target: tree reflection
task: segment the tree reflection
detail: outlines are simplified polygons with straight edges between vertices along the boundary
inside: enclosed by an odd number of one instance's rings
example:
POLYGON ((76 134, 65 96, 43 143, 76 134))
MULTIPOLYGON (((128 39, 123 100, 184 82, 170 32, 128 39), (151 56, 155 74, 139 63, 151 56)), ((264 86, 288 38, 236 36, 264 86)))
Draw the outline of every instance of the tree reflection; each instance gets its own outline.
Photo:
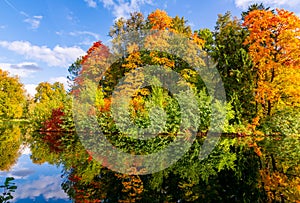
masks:
POLYGON ((248 149, 241 150, 237 148, 232 148, 231 152, 226 153, 225 148, 219 147, 208 160, 202 162, 197 159, 196 150, 192 151, 184 157, 172 167, 158 173, 140 176, 136 175, 129 175, 116 173, 106 168, 100 168, 95 171, 95 161, 91 160, 87 165, 82 164, 78 167, 75 167, 65 171, 65 180, 62 186, 69 196, 76 200, 76 202, 82 202, 86 201, 91 202, 165 202, 191 201, 212 202, 235 201, 241 201, 247 199, 249 201, 255 201, 262 195, 257 187, 258 168, 257 159, 252 151, 248 149), (238 153, 241 158, 236 158, 234 164, 233 162, 218 171, 218 162, 221 163, 226 160, 230 163, 229 159, 236 156, 238 153), (242 168, 237 168, 235 164, 239 164, 242 168), (88 172, 89 178, 86 177, 88 172))
MULTIPOLYGON (((299 197, 298 193, 288 194, 287 192, 297 189, 298 182, 297 175, 299 172, 295 160, 291 160, 287 153, 276 154, 266 146, 276 144, 281 147, 287 149, 287 145, 291 144, 291 139, 282 140, 280 145, 277 144, 278 140, 262 140, 260 148, 264 151, 264 155, 258 155, 253 147, 248 145, 249 141, 248 138, 241 138, 223 137, 208 158, 202 161, 198 160, 199 150, 203 142, 203 138, 199 137, 194 143, 190 151, 171 167, 157 173, 146 175, 133 175, 121 174, 110 170, 102 166, 100 162, 93 159, 92 153, 86 150, 81 143, 77 135, 74 134, 51 133, 41 135, 39 134, 34 135, 31 143, 32 159, 37 163, 47 162, 58 165, 63 164, 63 179, 62 188, 68 195, 72 199, 76 202, 184 202, 188 201, 193 202, 265 202, 271 199, 270 192, 274 193, 272 198, 279 201, 281 197, 287 200, 293 200, 299 197), (270 169, 272 166, 272 156, 277 160, 276 164, 277 168, 270 169), (290 188, 286 187, 281 186, 290 184, 290 188), (279 163, 285 168, 281 169, 279 163), (282 170, 287 170, 287 174, 282 170), (280 181, 277 177, 281 177, 280 181)), ((299 154, 299 152, 289 148, 289 153, 299 154)), ((294 143, 296 139, 292 139, 294 143)))
POLYGON ((19 151, 21 143, 21 131, 18 125, 17 125, 0 124, 0 170, 8 171, 16 162, 20 154, 19 151))

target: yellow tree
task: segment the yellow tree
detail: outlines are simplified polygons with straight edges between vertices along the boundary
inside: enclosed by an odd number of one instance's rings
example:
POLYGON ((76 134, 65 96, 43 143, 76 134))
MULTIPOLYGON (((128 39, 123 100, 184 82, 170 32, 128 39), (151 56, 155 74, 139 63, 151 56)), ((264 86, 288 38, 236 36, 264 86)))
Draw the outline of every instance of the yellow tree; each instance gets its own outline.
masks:
POLYGON ((25 104, 25 92, 23 88, 23 85, 19 82, 19 78, 15 77, 10 77, 8 72, 0 70, 0 120, 1 118, 5 119, 20 118, 22 117, 23 109, 23 108, 25 104))
POLYGON ((249 52, 253 60, 254 66, 257 71, 257 77, 255 93, 256 102, 261 105, 264 114, 271 115, 274 109, 284 106, 289 106, 294 107, 300 105, 300 19, 294 13, 281 9, 276 9, 276 13, 268 10, 255 10, 250 12, 245 18, 244 24, 248 29, 250 33, 245 42, 246 45, 249 45, 249 52))

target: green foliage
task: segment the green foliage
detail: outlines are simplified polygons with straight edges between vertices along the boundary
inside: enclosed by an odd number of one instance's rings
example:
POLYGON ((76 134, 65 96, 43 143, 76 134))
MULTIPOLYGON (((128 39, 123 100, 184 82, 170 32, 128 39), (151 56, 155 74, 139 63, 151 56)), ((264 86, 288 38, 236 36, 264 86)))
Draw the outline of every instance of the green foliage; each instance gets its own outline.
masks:
POLYGON ((280 109, 275 112, 270 116, 266 117, 265 119, 261 121, 261 129, 265 134, 270 135, 275 134, 283 136, 299 135, 300 133, 300 110, 297 108, 292 108, 286 107, 288 108, 280 109))
POLYGON ((3 188, 3 192, 4 193, 0 194, 0 202, 3 203, 7 203, 11 202, 10 201, 8 201, 13 199, 12 193, 16 191, 17 187, 16 185, 15 187, 15 183, 11 182, 15 179, 12 177, 7 177, 4 183, 4 185, 0 185, 0 188, 3 188))
POLYGON ((30 119, 35 129, 38 130, 42 127, 42 122, 43 122, 50 118, 53 109, 62 108, 67 101, 67 94, 62 83, 56 82, 52 84, 51 84, 47 82, 41 82, 36 88, 37 92, 34 97, 34 103, 29 106, 30 112, 30 119))
MULTIPOLYGON (((253 118, 256 112, 254 99, 253 90, 255 83, 255 72, 252 67, 252 63, 246 47, 243 44, 248 34, 237 18, 232 18, 231 13, 228 12, 223 15, 219 15, 216 24, 215 29, 213 32, 213 43, 211 46, 210 54, 217 64, 217 68, 221 76, 226 93, 227 101, 232 103, 235 113, 235 117, 232 121, 239 124, 247 122, 253 118)), ((208 34, 202 34, 206 39, 208 34)), ((201 38, 201 31, 200 36, 201 38)))

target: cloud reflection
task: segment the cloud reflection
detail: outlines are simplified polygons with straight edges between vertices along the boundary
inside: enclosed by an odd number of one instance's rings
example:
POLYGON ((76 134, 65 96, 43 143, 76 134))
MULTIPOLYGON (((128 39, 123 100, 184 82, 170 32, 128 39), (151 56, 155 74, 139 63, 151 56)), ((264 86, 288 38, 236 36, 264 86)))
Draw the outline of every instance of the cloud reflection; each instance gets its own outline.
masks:
POLYGON ((68 197, 62 190, 60 185, 61 181, 61 180, 60 176, 40 176, 38 180, 31 181, 21 185, 18 185, 15 196, 15 200, 26 199, 34 199, 40 196, 41 196, 47 201, 50 199, 68 199, 68 197))

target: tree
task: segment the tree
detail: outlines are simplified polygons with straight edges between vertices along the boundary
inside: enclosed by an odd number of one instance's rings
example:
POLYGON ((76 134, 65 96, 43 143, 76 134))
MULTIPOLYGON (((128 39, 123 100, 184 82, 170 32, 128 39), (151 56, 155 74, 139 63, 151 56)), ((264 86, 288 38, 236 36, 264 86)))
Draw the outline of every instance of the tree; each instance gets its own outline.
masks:
POLYGON ((6 119, 21 118, 22 116, 23 111, 23 107, 25 103, 25 92, 23 88, 23 85, 19 82, 19 78, 17 77, 13 77, 9 76, 9 73, 0 69, 0 119, 6 119))
POLYGON ((47 82, 41 82, 36 88, 36 93, 34 97, 34 103, 29 107, 30 109, 31 118, 35 127, 40 128, 42 123, 51 117, 52 111, 53 109, 62 108, 63 108, 65 104, 67 101, 67 94, 62 83, 56 82, 53 84, 51 84, 47 82))
POLYGON ((300 18, 293 13, 282 9, 276 9, 276 13, 266 10, 253 10, 246 16, 244 24, 250 33, 244 43, 249 46, 249 52, 253 62, 257 75, 257 85, 255 89, 255 100, 261 105, 262 115, 271 115, 274 109, 289 106, 291 107, 300 105, 300 72, 299 68, 300 60, 300 51, 299 47, 300 41, 300 18))
MULTIPOLYGON (((245 20, 245 16, 247 16, 251 11, 258 10, 270 10, 270 7, 266 7, 262 4, 264 3, 259 3, 261 4, 253 4, 249 6, 247 11, 243 12, 242 13, 242 20, 245 20)), ((273 9, 272 12, 274 12, 273 9)))
POLYGON ((191 36, 192 30, 191 32, 191 27, 187 25, 187 20, 184 19, 184 17, 175 16, 172 20, 172 27, 171 25, 172 30, 177 31, 175 32, 180 33, 186 35, 187 37, 191 36))
POLYGON ((69 81, 68 81, 71 87, 71 91, 73 91, 75 89, 76 85, 74 81, 78 76, 80 71, 81 71, 82 67, 81 62, 82 64, 82 57, 78 57, 80 58, 77 58, 75 62, 71 64, 71 67, 70 65, 68 69, 69 75, 67 77, 69 81))
POLYGON ((247 51, 247 48, 243 43, 248 33, 243 27, 240 22, 236 17, 232 17, 230 12, 228 12, 223 15, 219 15, 216 24, 215 29, 213 32, 213 41, 210 33, 206 30, 199 30, 199 37, 206 39, 205 49, 207 49, 209 54, 217 64, 216 66, 221 76, 226 93, 227 101, 231 101, 236 114, 234 120, 236 123, 240 123, 245 120, 249 120, 255 115, 255 105, 252 90, 254 86, 254 82, 255 72, 253 72, 251 59, 247 51), (213 43, 211 45, 207 42, 213 43))
POLYGON ((165 11, 157 9, 157 10, 148 15, 148 22, 151 28, 151 29, 156 30, 171 30, 171 29, 173 26, 173 20, 165 11))

